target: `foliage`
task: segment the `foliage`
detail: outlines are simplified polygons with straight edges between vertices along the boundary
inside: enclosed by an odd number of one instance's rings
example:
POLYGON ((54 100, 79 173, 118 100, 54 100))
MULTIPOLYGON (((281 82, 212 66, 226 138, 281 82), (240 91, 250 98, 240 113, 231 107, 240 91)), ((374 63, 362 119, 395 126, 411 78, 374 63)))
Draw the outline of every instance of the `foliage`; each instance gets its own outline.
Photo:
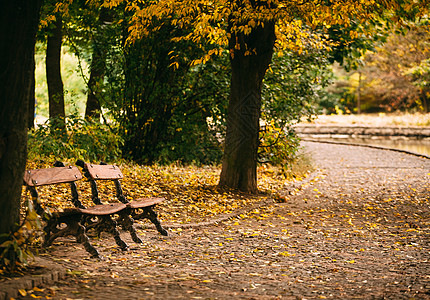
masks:
POLYGON ((0 275, 4 273, 9 274, 17 273, 27 265, 30 258, 32 258, 36 251, 35 246, 40 233, 41 225, 37 217, 37 215, 30 201, 26 201, 28 209, 25 213, 25 217, 20 226, 18 226, 12 233, 5 233, 0 235, 0 275))
POLYGON ((31 161, 38 158, 50 157, 56 160, 78 159, 78 158, 89 161, 118 161, 121 157, 121 151, 122 139, 115 134, 108 126, 94 122, 88 121, 75 116, 66 118, 66 128, 67 132, 65 133, 53 127, 50 122, 39 126, 35 129, 29 132, 28 147, 28 156, 31 161))
POLYGON ((260 132, 259 158, 260 162, 269 163, 280 168, 280 172, 285 175, 290 168, 294 161, 296 161, 299 148, 300 140, 292 129, 285 129, 274 126, 274 122, 271 124, 266 124, 260 132))
POLYGON ((209 164, 221 162, 222 150, 221 141, 225 131, 224 119, 228 96, 228 80, 229 70, 226 57, 216 59, 204 65, 197 66, 190 68, 184 77, 184 81, 180 87, 181 91, 177 101, 172 110, 172 116, 168 123, 166 141, 160 143, 161 150, 157 162, 166 163, 177 161, 184 163, 209 164))
POLYGON ((368 51, 373 51, 377 45, 379 45, 386 41, 387 31, 383 29, 384 23, 380 18, 376 18, 367 23, 358 21, 353 19, 348 26, 342 25, 338 25, 330 26, 327 31, 328 38, 331 42, 331 47, 329 51, 329 59, 331 63, 337 62, 347 70, 355 70, 360 67, 360 58, 368 51))
POLYGON ((185 163, 208 164, 219 161, 221 157, 221 147, 214 128, 209 126, 207 119, 216 120, 219 129, 219 116, 223 114, 227 97, 229 71, 224 57, 202 66, 191 66, 189 62, 202 51, 189 42, 172 42, 173 37, 182 34, 181 30, 167 23, 157 25, 159 29, 141 41, 128 45, 122 43, 124 38, 121 19, 128 16, 120 12, 115 15, 117 19, 110 29, 114 33, 107 57, 107 81, 105 86, 104 105, 108 107, 114 119, 120 124, 118 133, 124 138, 123 152, 125 157, 141 163, 150 164, 156 162, 165 164, 174 161, 185 163), (172 58, 177 52, 181 52, 181 59, 173 62, 172 58), (122 39, 114 38, 122 34, 122 39))
POLYGON ((275 165, 281 167, 284 173, 290 167, 292 162, 296 159, 299 146, 299 140, 290 126, 304 117, 310 118, 316 114, 317 104, 324 95, 324 89, 328 84, 332 75, 331 70, 327 68, 328 60, 324 51, 308 49, 308 51, 300 53, 290 52, 280 52, 274 57, 263 82, 262 103, 262 119, 265 123, 260 133, 259 161, 270 162, 275 165))
POLYGON ((388 110, 415 108, 420 99, 420 91, 413 83, 411 79, 407 74, 413 68, 421 64, 421 62, 429 58, 428 47, 430 43, 428 36, 428 28, 416 22, 410 29, 404 29, 404 32, 399 33, 393 31, 384 45, 376 49, 378 50, 365 56, 366 67, 362 71, 364 76, 363 89, 363 100, 371 103, 373 107, 382 107, 388 110))
POLYGON ((430 75, 430 59, 426 59, 421 61, 419 65, 413 67, 407 71, 406 70, 406 75, 410 78, 413 84, 418 88, 419 94, 419 100, 417 100, 417 105, 418 103, 419 108, 425 112, 430 112, 430 83, 429 79, 430 75))
POLYGON ((298 121, 303 117, 311 118, 311 116, 316 114, 316 105, 324 95, 324 90, 330 81, 332 76, 331 70, 328 67, 328 62, 326 54, 322 51, 308 49, 310 50, 300 54, 292 52, 281 52, 273 58, 271 66, 265 77, 262 95, 263 105, 262 109, 265 121, 273 120, 278 127, 282 128, 294 122, 298 121))
POLYGON ((425 59, 420 62, 420 64, 408 70, 408 75, 412 75, 413 82, 418 86, 423 89, 430 88, 430 81, 428 80, 430 75, 430 59, 425 59))

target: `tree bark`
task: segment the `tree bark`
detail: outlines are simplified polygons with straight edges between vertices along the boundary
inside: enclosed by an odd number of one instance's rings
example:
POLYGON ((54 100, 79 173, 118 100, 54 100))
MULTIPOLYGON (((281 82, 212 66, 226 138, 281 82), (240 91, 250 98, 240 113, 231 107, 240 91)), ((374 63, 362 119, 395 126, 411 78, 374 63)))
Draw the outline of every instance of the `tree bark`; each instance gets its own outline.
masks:
POLYGON ((35 37, 38 23, 41 0, 26 1, 22 0, 3 1, 0 7, 0 107, 0 234, 10 232, 19 221, 20 202, 22 186, 22 179, 26 164, 27 128, 28 113, 31 78, 33 70, 32 63, 34 56, 35 37))
POLYGON ((276 40, 274 23, 266 23, 264 27, 255 27, 248 36, 241 33, 232 33, 229 43, 232 72, 229 103, 227 115, 227 128, 223 160, 219 186, 239 190, 245 192, 255 193, 258 191, 257 184, 257 158, 259 142, 259 122, 261 110, 261 95, 263 78, 272 58, 275 40, 276 40))
POLYGON ((92 56, 90 76, 88 84, 88 93, 85 114, 86 119, 100 120, 101 109, 100 98, 100 92, 103 82, 106 66, 106 47, 108 46, 103 43, 103 36, 105 33, 103 30, 107 22, 112 22, 112 12, 105 8, 101 8, 98 22, 99 24, 97 31, 93 39, 93 51, 92 56))
POLYGON ((425 113, 429 113, 430 111, 430 104, 429 97, 428 99, 427 95, 429 91, 430 90, 424 89, 421 93, 421 98, 420 96, 422 106, 423 108, 423 112, 425 113))
POLYGON ((53 25, 55 26, 48 34, 46 57, 46 71, 48 91, 49 101, 49 116, 50 120, 55 122, 60 128, 64 128, 65 109, 63 84, 61 76, 61 50, 63 33, 62 35, 62 18, 58 13, 56 16, 56 20, 53 25))
POLYGON ((32 67, 32 74, 30 80, 30 86, 28 106, 29 111, 28 112, 28 120, 27 124, 28 129, 30 129, 34 128, 35 115, 36 109, 35 86, 35 57, 33 56, 31 69, 32 67))

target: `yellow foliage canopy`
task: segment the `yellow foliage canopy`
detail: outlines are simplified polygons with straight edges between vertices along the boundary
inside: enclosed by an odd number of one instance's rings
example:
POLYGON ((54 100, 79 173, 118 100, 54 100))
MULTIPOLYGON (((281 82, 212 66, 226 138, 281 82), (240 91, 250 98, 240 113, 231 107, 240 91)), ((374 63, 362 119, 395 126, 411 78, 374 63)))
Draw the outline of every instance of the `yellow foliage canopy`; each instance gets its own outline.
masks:
POLYGON ((161 22, 168 22, 175 26, 189 29, 188 34, 184 36, 175 38, 176 41, 183 40, 189 40, 199 44, 208 43, 216 46, 219 50, 212 50, 200 59, 193 62, 195 64, 206 62, 211 56, 222 53, 227 46, 232 33, 249 35, 255 28, 262 27, 269 22, 276 22, 277 48, 291 50, 299 52, 312 47, 330 47, 330 43, 322 36, 324 28, 329 28, 334 25, 339 25, 348 27, 351 21, 362 23, 384 16, 384 18, 398 21, 405 16, 421 16, 427 14, 430 0, 412 0, 401 2, 394 0, 385 0, 381 1, 371 0, 344 0, 340 1, 320 0, 305 1, 301 0, 269 0, 265 1, 247 0, 238 1, 226 0, 182 0, 136 1, 114 0, 105 0, 101 6, 110 8, 126 3, 126 10, 134 13, 130 21, 128 41, 130 43, 143 37, 151 31, 156 30, 161 22), (322 29, 319 36, 311 31, 317 28, 322 29))

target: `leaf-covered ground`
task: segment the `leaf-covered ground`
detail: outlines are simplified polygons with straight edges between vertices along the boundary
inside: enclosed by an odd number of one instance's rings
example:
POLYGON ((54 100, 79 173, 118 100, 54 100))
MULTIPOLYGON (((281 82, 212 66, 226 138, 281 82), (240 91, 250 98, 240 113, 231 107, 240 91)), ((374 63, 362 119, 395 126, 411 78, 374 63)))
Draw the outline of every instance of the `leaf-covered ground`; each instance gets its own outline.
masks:
POLYGON ((105 299, 109 298, 136 299, 393 299, 430 299, 430 160, 406 154, 377 149, 305 142, 319 170, 299 185, 287 184, 279 197, 285 201, 268 203, 219 223, 201 227, 187 227, 171 229, 169 237, 162 237, 153 229, 138 230, 145 243, 135 245, 126 234, 121 234, 132 247, 128 252, 120 251, 110 236, 91 240, 105 257, 104 261, 91 260, 82 248, 71 239, 58 240, 46 253, 41 253, 41 258, 58 263, 68 271, 68 275, 51 285, 41 285, 34 289, 23 289, 21 299, 39 297, 57 299, 105 299))

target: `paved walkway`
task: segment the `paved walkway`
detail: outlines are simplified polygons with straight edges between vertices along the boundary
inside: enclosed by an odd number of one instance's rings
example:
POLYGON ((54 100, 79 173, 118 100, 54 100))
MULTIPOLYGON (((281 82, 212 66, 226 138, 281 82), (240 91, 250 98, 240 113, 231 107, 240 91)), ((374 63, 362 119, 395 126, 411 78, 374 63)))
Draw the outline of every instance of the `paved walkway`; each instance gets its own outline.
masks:
POLYGON ((78 244, 71 243, 57 244, 50 253, 42 256, 45 260, 53 261, 69 269, 69 275, 51 285, 40 286, 42 290, 34 294, 60 299, 256 299, 430 299, 430 160, 402 153, 361 147, 303 142, 319 169, 315 176, 305 181, 299 188, 288 191, 288 200, 284 203, 275 203, 224 222, 206 227, 176 229, 170 237, 161 237, 154 231, 141 232, 146 243, 140 246, 127 241, 134 249, 122 254, 107 238, 96 245, 106 257, 105 261, 90 260, 78 244))

